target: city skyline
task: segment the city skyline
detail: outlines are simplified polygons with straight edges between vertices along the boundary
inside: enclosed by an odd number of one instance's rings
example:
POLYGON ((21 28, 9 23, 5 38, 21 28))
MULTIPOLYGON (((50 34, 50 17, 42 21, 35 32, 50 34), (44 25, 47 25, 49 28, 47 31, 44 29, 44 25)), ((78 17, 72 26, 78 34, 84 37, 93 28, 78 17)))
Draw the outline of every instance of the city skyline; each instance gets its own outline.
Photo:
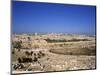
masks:
POLYGON ((15 33, 35 33, 33 32, 42 33, 53 33, 51 32, 56 33, 82 33, 91 34, 95 34, 95 29, 96 25, 94 24, 96 24, 95 19, 96 21, 96 7, 94 6, 79 5, 63 4, 48 3, 34 2, 27 2, 17 1, 13 1, 12 4, 12 31, 15 33))

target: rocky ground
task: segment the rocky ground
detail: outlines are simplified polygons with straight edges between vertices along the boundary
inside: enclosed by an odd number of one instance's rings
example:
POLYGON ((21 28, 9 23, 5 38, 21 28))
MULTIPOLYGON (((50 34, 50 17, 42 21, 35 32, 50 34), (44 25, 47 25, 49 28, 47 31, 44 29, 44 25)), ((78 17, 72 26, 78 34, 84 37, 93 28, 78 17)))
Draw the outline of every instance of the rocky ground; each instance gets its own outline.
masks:
MULTIPOLYGON (((45 51, 43 51, 45 54, 45 56, 42 56, 42 57, 37 60, 39 61, 34 62, 34 61, 31 63, 21 63, 23 66, 23 68, 17 68, 15 71, 13 68, 13 72, 15 73, 19 71, 34 72, 41 72, 56 71, 62 71, 66 70, 64 71, 73 70, 88 69, 95 69, 96 68, 95 65, 96 67, 95 56, 91 56, 81 55, 67 55, 57 54, 45 51)), ((14 65, 19 63, 17 61, 12 63, 14 64, 14 65)), ((36 53, 38 52, 37 50, 36 53)), ((19 67, 21 67, 20 65, 19 67)))
MULTIPOLYGON (((28 43, 28 47, 26 48, 24 46, 26 46, 25 42, 22 42, 23 45, 24 43, 24 45, 21 49, 17 48, 13 48, 12 53, 12 73, 16 74, 19 73, 28 73, 33 72, 31 73, 40 72, 44 72, 57 71, 61 71, 78 70, 91 69, 95 69, 96 67, 96 47, 95 38, 93 37, 88 37, 88 39, 86 40, 81 40, 83 41, 73 39, 75 40, 73 42, 72 40, 70 41, 62 42, 62 40, 54 42, 50 42, 52 41, 50 40, 49 39, 50 43, 47 42, 43 44, 43 43, 39 42, 39 47, 37 44, 38 41, 34 43, 34 39, 33 41, 34 45, 37 45, 37 47, 33 46, 34 47, 31 47, 30 43, 31 42, 27 43, 26 41, 27 45, 28 43), (27 48, 30 46, 31 48, 27 48)), ((15 45, 18 46, 18 43, 15 45)))

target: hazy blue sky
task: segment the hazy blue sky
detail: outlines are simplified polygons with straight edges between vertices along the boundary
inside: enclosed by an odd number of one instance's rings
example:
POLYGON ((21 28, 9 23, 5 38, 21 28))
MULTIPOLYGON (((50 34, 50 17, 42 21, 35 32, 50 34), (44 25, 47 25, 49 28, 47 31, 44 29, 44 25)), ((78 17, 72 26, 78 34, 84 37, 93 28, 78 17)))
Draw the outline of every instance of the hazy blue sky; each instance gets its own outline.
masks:
POLYGON ((85 33, 94 34, 95 32, 95 17, 96 11, 95 13, 96 7, 94 6, 83 6, 79 5, 57 4, 44 3, 32 2, 27 2, 13 1, 12 6, 12 30, 14 33, 31 32, 60 32, 77 33, 85 33))

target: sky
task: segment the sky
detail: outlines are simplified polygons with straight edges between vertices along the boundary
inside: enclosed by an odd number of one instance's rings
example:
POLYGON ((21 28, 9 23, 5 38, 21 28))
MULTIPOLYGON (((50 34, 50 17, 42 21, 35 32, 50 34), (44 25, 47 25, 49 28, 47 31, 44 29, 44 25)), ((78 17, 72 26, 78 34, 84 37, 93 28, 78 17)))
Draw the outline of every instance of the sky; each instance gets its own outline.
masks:
POLYGON ((82 33, 91 34, 95 34, 95 30, 96 22, 95 24, 96 18, 95 19, 96 11, 96 7, 94 6, 75 5, 68 4, 64 4, 48 3, 31 2, 19 1, 12 1, 12 29, 13 33, 35 33, 33 32, 42 33, 52 33, 50 32, 57 33, 82 33))

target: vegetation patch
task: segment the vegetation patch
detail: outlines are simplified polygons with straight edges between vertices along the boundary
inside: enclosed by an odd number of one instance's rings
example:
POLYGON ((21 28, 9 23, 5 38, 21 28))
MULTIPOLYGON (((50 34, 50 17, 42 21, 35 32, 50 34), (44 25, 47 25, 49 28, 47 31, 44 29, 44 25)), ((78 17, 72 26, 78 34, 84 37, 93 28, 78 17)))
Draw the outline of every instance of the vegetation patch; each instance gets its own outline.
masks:
POLYGON ((71 55, 90 55, 88 56, 92 55, 96 55, 96 51, 95 48, 68 48, 64 49, 53 49, 49 50, 50 52, 58 54, 71 55))

